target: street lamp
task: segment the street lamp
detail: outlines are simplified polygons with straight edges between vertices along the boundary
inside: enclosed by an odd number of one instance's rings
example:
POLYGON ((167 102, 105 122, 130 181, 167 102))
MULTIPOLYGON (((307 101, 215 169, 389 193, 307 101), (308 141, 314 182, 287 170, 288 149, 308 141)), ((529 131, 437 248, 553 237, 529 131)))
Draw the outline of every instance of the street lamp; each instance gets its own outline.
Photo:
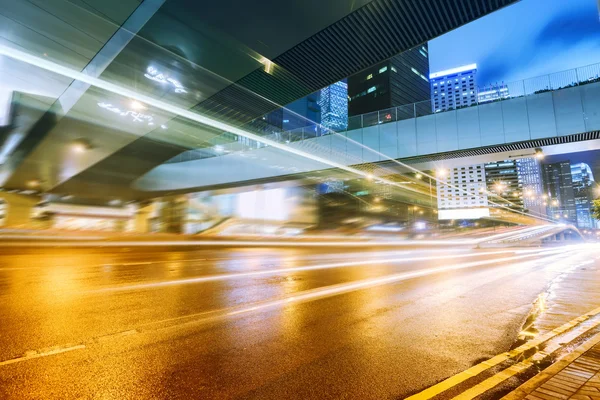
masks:
POLYGON ((540 159, 540 160, 544 158, 544 155, 542 149, 538 148, 536 148, 535 151, 535 158, 540 159))

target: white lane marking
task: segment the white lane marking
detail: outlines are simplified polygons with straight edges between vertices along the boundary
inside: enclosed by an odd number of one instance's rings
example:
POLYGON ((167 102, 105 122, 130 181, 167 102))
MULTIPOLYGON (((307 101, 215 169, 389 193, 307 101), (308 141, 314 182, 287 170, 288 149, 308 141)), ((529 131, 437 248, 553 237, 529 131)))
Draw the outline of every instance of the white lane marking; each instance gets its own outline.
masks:
POLYGON ((44 352, 30 351, 26 353, 23 357, 2 361, 0 362, 0 366, 2 366, 20 362, 43 357, 59 354, 76 350, 84 349, 87 347, 83 344, 67 347, 61 347, 52 349, 44 352))
POLYGON ((286 273, 326 269, 337 268, 341 268, 377 264, 401 263, 445 259, 474 257, 490 255, 505 254, 509 253, 514 254, 514 250, 501 250, 497 251, 465 254, 419 257, 366 260, 356 261, 348 261, 335 263, 286 268, 270 269, 257 271, 212 275, 199 277, 156 282, 112 287, 86 291, 88 293, 127 291, 178 285, 199 283, 222 280, 284 274, 286 273))

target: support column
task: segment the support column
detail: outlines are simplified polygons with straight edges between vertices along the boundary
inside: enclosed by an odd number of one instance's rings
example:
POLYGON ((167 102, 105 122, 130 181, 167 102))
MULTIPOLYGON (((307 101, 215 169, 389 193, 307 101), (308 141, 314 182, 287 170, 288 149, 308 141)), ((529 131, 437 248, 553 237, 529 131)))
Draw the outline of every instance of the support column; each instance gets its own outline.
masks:
POLYGON ((187 218, 187 198, 184 196, 175 196, 171 197, 162 198, 163 202, 161 209, 160 216, 161 232, 170 233, 183 233, 185 222, 187 218))
POLYGON ((137 233, 148 233, 150 226, 150 216, 154 209, 154 204, 151 202, 141 202, 138 206, 134 218, 134 231, 137 233))
POLYGON ((36 228, 36 223, 31 219, 34 206, 40 202, 41 198, 38 196, 17 194, 13 193, 0 192, 0 196, 5 202, 5 214, 4 227, 9 228, 32 229, 36 228))

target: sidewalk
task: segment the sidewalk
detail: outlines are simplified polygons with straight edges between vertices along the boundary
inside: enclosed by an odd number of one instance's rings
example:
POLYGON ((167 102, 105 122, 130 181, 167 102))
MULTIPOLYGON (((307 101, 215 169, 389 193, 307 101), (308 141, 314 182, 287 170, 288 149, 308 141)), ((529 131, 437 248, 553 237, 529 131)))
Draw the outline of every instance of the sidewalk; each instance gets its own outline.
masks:
POLYGON ((521 399, 534 400, 564 400, 568 399, 581 400, 600 400, 600 334, 597 334, 564 358, 526 382, 515 390, 504 397, 503 400, 517 400, 521 399))

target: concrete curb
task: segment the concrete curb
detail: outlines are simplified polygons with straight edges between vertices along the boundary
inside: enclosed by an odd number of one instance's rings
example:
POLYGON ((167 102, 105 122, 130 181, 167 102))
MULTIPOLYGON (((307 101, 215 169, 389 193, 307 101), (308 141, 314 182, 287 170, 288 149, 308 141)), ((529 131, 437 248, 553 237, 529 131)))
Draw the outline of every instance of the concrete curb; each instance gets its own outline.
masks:
POLYGON ((585 353, 600 342, 600 333, 587 340, 587 341, 572 352, 548 368, 538 374, 529 380, 507 395, 502 398, 502 400, 519 400, 525 398, 545 383, 570 365, 585 353))

